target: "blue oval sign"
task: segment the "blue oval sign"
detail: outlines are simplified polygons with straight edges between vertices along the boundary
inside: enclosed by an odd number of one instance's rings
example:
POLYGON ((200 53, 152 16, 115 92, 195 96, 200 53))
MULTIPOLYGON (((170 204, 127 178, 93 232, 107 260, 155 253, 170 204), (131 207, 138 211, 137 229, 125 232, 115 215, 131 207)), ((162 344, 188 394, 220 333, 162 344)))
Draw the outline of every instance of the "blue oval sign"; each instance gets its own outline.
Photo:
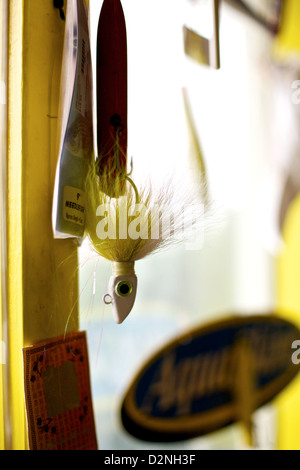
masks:
POLYGON ((240 420, 247 420, 253 411, 275 397, 297 374, 298 368, 292 361, 292 343, 300 337, 300 333, 296 326, 274 315, 258 315, 256 316, 237 316, 190 331, 167 345, 148 361, 135 378, 124 399, 121 412, 123 425, 128 432, 139 439, 158 442, 175 441, 203 435, 240 420))

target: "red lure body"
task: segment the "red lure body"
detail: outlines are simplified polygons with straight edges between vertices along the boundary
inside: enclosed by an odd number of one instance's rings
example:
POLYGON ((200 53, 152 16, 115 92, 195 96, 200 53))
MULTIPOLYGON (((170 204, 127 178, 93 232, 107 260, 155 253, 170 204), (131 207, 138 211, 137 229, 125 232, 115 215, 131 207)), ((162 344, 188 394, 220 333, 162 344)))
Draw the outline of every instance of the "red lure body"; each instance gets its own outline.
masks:
MULTIPOLYGON (((99 19, 97 37, 97 126, 98 168, 99 175, 109 179, 119 176, 123 178, 126 174, 127 154, 127 43, 125 18, 120 0, 104 0, 99 19)), ((111 181, 103 181, 102 187, 105 192, 113 186, 111 181)))

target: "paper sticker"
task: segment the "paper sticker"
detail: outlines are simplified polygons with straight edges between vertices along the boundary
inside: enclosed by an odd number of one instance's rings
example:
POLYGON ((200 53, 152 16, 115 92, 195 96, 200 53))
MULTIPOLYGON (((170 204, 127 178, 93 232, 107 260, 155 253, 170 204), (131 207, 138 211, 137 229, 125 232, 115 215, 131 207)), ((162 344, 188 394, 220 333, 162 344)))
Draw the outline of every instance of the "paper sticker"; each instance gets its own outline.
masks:
POLYGON ((85 217, 84 196, 84 192, 78 189, 79 188, 74 188, 69 186, 65 186, 64 191, 63 202, 64 200, 63 209, 63 216, 66 221, 70 221, 77 224, 82 226, 84 225, 85 217))
POLYGON ((97 450, 97 444, 94 421, 90 384, 88 357, 85 331, 47 341, 34 346, 23 349, 24 363, 25 395, 28 426, 29 450, 97 450))

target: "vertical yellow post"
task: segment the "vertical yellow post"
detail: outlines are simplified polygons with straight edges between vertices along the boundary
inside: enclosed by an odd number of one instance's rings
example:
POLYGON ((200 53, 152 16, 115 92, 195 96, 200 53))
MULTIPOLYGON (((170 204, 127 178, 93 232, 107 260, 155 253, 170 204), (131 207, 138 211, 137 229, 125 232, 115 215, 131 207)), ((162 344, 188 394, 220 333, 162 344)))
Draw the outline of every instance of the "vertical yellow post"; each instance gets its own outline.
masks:
POLYGON ((56 149, 56 132, 62 52, 64 33, 64 24, 52 0, 9 0, 8 108, 8 208, 7 212, 8 234, 8 353, 8 403, 11 420, 10 447, 14 449, 26 449, 26 424, 24 402, 23 369, 22 347, 64 334, 78 329, 77 297, 78 293, 77 272, 77 248, 74 240, 53 240, 51 220, 52 197, 57 154, 56 149))
POLYGON ((22 222, 21 218, 22 192, 21 176, 22 172, 22 86, 22 23, 23 7, 22 2, 12 1, 9 4, 9 47, 8 70, 8 127, 7 131, 8 145, 8 179, 7 183, 8 191, 7 224, 8 222, 7 232, 9 241, 8 248, 8 277, 7 281, 8 309, 8 329, 7 336, 8 346, 7 371, 5 379, 7 380, 10 416, 11 422, 6 424, 10 429, 10 441, 8 445, 14 449, 25 447, 25 433, 24 412, 22 388, 22 354, 21 349, 23 344, 22 325, 22 239, 22 222))
POLYGON ((4 450, 5 446, 4 413, 4 385, 5 361, 5 342, 4 333, 2 328, 6 305, 6 281, 5 277, 6 255, 6 224, 5 220, 6 182, 6 145, 7 141, 6 136, 6 123, 7 119, 6 104, 6 84, 7 62, 7 7, 8 1, 2 0, 0 7, 0 270, 0 359, 0 450, 4 450))

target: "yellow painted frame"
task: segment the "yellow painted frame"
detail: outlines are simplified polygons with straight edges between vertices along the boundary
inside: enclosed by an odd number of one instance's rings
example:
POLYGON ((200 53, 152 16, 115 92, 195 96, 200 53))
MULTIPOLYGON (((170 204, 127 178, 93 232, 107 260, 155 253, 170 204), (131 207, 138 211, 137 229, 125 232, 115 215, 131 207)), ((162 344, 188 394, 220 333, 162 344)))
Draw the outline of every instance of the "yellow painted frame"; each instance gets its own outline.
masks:
POLYGON ((64 24, 52 0, 9 0, 8 27, 8 120, 7 185, 8 189, 7 208, 7 237, 8 241, 7 256, 8 358, 6 378, 8 391, 7 402, 10 420, 10 432, 7 448, 14 450, 22 450, 27 448, 22 347, 77 330, 79 326, 78 303, 77 246, 74 240, 53 240, 51 221, 52 198, 57 154, 56 126, 58 110, 60 74, 64 33, 64 24))
MULTIPOLYGON (((290 206, 285 222, 283 231, 284 247, 278 257, 277 264, 277 307, 283 316, 298 326, 300 326, 300 293, 299 289, 300 267, 300 247, 299 243, 300 231, 300 196, 298 196, 290 206)), ((298 374, 297 378, 281 393, 276 401, 278 434, 277 447, 280 450, 300 450, 300 438, 298 430, 300 418, 300 375, 298 374)), ((279 34, 274 42, 274 54, 277 60, 285 62, 290 57, 299 56, 300 50, 300 36, 299 25, 300 3, 298 0, 289 0, 284 2, 283 7, 283 21, 280 29, 279 34)))
MULTIPOLYGON (((278 258, 277 284, 278 300, 278 306, 284 317, 291 321, 300 328, 300 293, 299 289, 300 269, 300 247, 299 243, 300 231, 300 194, 291 205, 285 222, 284 233, 283 232, 285 246, 278 258)), ((278 421, 278 439, 277 446, 278 450, 300 450, 299 424, 300 418, 300 373, 292 383, 279 396, 276 401, 278 421)))
POLYGON ((7 64, 7 8, 8 2, 3 0, 0 6, 0 265, 1 269, 0 274, 0 450, 4 450, 5 446, 4 413, 5 415, 4 392, 5 360, 5 341, 3 327, 3 323, 6 306, 5 286, 6 282, 4 273, 6 262, 5 252, 6 240, 5 214, 6 200, 6 131, 7 111, 6 86, 7 64))

